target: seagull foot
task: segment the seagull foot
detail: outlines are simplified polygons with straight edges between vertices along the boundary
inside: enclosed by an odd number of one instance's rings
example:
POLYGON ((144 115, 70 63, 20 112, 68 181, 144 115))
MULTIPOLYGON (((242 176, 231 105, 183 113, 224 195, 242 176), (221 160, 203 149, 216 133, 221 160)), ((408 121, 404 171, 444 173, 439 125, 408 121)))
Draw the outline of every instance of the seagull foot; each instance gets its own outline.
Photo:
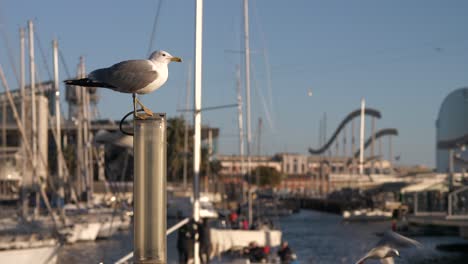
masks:
POLYGON ((143 111, 149 116, 153 116, 153 112, 149 109, 145 107, 143 107, 143 111))
POLYGON ((140 120, 145 120, 149 117, 153 115, 150 115, 145 112, 146 113, 136 113, 134 118, 140 120))

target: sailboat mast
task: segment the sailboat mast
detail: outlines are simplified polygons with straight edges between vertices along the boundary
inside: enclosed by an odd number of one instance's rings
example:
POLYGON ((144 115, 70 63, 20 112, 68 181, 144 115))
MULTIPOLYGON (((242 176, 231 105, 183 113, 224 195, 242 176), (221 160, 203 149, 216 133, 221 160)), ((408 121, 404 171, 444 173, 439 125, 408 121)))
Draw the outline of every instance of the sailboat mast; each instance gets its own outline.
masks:
POLYGON ((34 211, 34 215, 36 218, 39 214, 39 206, 40 202, 39 189, 39 182, 37 178, 37 131, 36 108, 36 102, 35 79, 35 65, 34 42, 34 30, 33 23, 30 19, 28 22, 29 44, 30 73, 31 100, 31 109, 32 115, 31 119, 32 123, 32 171, 36 193, 36 207, 34 211))
MULTIPOLYGON (((201 110, 202 88, 202 37, 203 15, 203 0, 196 0, 195 21, 195 46, 194 89, 194 142, 193 165, 193 218, 195 222, 200 222, 199 185, 200 168, 201 146, 201 110)), ((199 253, 199 244, 198 240, 195 240, 194 245, 194 264, 200 264, 199 253)))
POLYGON ((365 100, 366 99, 362 98, 361 103, 361 117, 360 115, 361 120, 360 125, 360 146, 359 173, 360 175, 364 174, 364 147, 365 127, 365 100))
MULTIPOLYGON (((25 85, 25 32, 24 28, 20 28, 20 82, 21 104, 21 123, 24 129, 26 123, 25 100, 26 100, 25 85)), ((28 205, 27 192, 23 181, 22 188, 22 213, 23 217, 26 217, 28 213, 28 205)), ((21 166, 21 174, 23 175, 23 179, 26 172, 26 161, 24 157, 21 166)), ((22 140, 22 149, 25 154, 26 148, 24 140, 22 140)))
POLYGON ((240 164, 242 178, 245 174, 244 157, 244 133, 243 124, 242 105, 241 80, 240 68, 237 64, 236 71, 236 80, 237 96, 238 112, 238 116, 239 138, 239 148, 240 164))
POLYGON ((61 122, 60 101, 59 103, 60 97, 59 81, 58 58, 58 43, 55 39, 52 44, 53 48, 53 62, 54 78, 55 100, 55 106, 56 128, 56 132, 57 142, 56 147, 57 151, 57 176, 59 184, 58 194, 60 203, 63 203, 64 196, 63 181, 63 172, 62 159, 58 157, 62 154, 61 137, 61 122))
MULTIPOLYGON (((249 176, 250 181, 251 159, 251 125, 250 92, 250 58, 249 35, 249 19, 248 0, 244 0, 244 29, 245 51, 245 74, 246 96, 247 128, 247 172, 249 176)), ((249 209, 249 224, 253 223, 252 222, 252 213, 249 209)), ((249 197, 250 195, 250 187, 249 190, 249 197)))
MULTIPOLYGON (((258 122, 257 139, 257 154, 260 158, 261 154, 261 138, 262 122, 262 118, 259 118, 258 122)), ((257 169, 256 178, 256 183, 258 189, 260 185, 260 177, 259 172, 257 169)))
MULTIPOLYGON (((189 126, 186 113, 185 115, 184 113, 185 126, 184 133, 184 149, 183 170, 183 187, 185 191, 187 188, 187 182, 188 162, 188 136, 189 126)), ((189 109, 190 88, 191 86, 191 65, 189 62, 188 67, 188 73, 186 87, 186 103, 185 105, 186 109, 189 109)))
MULTIPOLYGON (((78 190, 78 196, 80 200, 84 189, 83 161, 83 125, 82 110, 83 98, 82 93, 83 95, 82 87, 75 87, 76 97, 76 119, 74 123, 76 131, 76 147, 75 151, 76 155, 76 166, 75 175, 76 185, 75 185, 78 190)), ((80 62, 78 66, 77 73, 78 78, 82 78, 83 75, 81 66, 82 62, 82 57, 80 57, 80 62)))

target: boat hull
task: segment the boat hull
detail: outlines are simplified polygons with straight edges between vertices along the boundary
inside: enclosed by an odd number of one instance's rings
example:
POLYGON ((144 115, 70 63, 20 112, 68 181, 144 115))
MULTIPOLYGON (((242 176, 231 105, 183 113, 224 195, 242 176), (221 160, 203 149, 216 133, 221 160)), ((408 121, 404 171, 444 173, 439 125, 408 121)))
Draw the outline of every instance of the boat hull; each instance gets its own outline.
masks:
POLYGON ((41 264, 53 264, 57 263, 57 258, 59 246, 49 246, 34 248, 14 249, 8 250, 4 250, 0 251, 0 262, 3 263, 26 264, 34 263, 41 264))

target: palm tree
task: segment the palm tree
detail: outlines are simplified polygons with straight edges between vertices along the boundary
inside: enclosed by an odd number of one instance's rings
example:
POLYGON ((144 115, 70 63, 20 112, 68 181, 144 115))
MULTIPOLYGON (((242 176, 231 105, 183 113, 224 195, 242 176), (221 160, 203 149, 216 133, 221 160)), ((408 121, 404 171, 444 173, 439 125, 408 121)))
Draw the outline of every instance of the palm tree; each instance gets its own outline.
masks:
MULTIPOLYGON (((185 120, 181 117, 175 117, 167 119, 167 172, 169 181, 175 181, 179 180, 177 176, 182 175, 184 151, 184 136, 185 120)), ((189 147, 190 145, 190 136, 189 138, 189 147)))
MULTIPOLYGON (((188 171, 187 175, 189 179, 192 178, 193 173, 192 172, 193 165, 192 156, 193 144, 192 129, 189 129, 188 146, 189 152, 184 154, 184 146, 185 120, 181 117, 174 117, 172 118, 168 118, 167 123, 167 173, 169 181, 181 181, 183 172, 183 163, 184 155, 188 155, 188 171)), ((208 150, 204 146, 201 151, 201 175, 205 175, 208 159, 208 150)), ((216 175, 222 169, 219 161, 214 160, 210 164, 211 173, 216 175)))

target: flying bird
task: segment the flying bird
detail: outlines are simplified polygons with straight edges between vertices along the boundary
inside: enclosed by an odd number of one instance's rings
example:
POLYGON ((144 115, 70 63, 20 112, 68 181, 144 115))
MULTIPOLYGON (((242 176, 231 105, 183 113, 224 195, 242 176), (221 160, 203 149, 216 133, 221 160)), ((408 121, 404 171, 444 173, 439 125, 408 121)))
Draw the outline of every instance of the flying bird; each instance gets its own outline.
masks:
POLYGON ((97 87, 108 88, 121 93, 131 93, 133 97, 133 101, 134 117, 144 119, 153 115, 153 112, 147 108, 136 98, 136 94, 148 94, 160 88, 168 80, 168 64, 171 62, 181 62, 182 60, 178 57, 173 56, 167 52, 162 50, 153 52, 147 60, 129 60, 120 62, 111 66, 111 67, 94 70, 85 78, 63 81, 68 85, 74 85, 86 87, 97 87), (144 115, 137 115, 136 104, 141 106, 145 113, 144 115))
POLYGON ((378 259, 384 264, 394 264, 394 257, 400 257, 400 254, 397 248, 402 248, 415 246, 418 247, 423 247, 420 243, 415 240, 406 237, 392 231, 386 231, 382 239, 378 242, 376 246, 370 250, 367 254, 356 262, 356 264, 362 264, 368 259, 378 259))

